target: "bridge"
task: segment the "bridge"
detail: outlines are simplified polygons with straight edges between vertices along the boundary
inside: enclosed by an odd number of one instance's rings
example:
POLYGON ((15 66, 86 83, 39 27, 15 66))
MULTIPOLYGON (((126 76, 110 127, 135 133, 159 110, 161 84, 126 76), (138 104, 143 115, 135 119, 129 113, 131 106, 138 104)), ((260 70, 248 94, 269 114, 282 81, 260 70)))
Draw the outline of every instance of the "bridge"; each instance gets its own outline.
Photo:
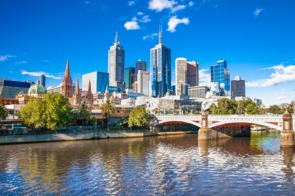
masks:
MULTIPOLYGON (((283 115, 208 115, 208 128, 213 128, 218 126, 229 125, 259 125, 264 126, 281 131, 283 130, 283 115)), ((200 128, 202 127, 201 123, 202 117, 202 115, 156 115, 159 124, 172 123, 178 123, 176 122, 191 124, 196 126, 200 128)))
POLYGON ((199 115, 156 115, 155 117, 157 118, 158 124, 170 124, 185 123, 194 125, 200 128, 198 134, 198 140, 204 140, 217 139, 231 137, 239 135, 246 131, 250 132, 249 125, 260 125, 264 126, 281 131, 281 147, 295 147, 295 134, 293 128, 295 125, 293 122, 294 115, 286 113, 282 115, 209 115, 205 114, 199 115), (242 129, 248 126, 248 129, 242 129))

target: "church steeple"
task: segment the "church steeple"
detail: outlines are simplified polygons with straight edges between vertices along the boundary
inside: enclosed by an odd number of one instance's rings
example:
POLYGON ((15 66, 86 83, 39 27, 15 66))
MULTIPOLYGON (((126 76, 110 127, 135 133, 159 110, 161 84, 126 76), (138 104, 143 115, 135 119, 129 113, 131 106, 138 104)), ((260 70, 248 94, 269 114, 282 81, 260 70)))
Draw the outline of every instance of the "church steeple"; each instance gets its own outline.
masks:
POLYGON ((70 69, 69 60, 67 60, 65 73, 62 83, 62 95, 67 98, 68 98, 72 97, 73 93, 72 86, 73 85, 72 80, 70 73, 70 69))
POLYGON ((87 94, 87 98, 88 97, 92 96, 91 85, 90 79, 89 81, 87 94))
POLYGON ((75 95, 78 95, 80 91, 79 90, 79 83, 78 78, 76 82, 75 95))

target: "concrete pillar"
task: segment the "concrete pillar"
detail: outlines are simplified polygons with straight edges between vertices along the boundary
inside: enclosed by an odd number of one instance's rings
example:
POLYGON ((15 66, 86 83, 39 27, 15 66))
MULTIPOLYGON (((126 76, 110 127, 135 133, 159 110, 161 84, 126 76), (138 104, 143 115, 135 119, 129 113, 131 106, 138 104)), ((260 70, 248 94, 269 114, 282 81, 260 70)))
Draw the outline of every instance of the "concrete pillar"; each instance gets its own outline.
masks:
POLYGON ((206 140, 210 139, 209 136, 208 118, 208 115, 204 113, 202 115, 201 125, 203 126, 199 129, 198 134, 198 140, 206 140))
POLYGON ((295 145, 295 136, 293 131, 293 127, 292 114, 290 114, 286 111, 283 115, 283 129, 281 135, 281 139, 280 146, 283 147, 294 147, 295 145))

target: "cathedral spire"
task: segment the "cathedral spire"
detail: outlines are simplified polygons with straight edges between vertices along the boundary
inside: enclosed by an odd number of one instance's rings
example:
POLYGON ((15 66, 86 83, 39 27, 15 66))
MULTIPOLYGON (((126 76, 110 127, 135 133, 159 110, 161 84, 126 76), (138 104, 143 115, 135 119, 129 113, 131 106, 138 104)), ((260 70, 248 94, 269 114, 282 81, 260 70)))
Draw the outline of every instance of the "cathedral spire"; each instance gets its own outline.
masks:
POLYGON ((160 25, 159 28, 159 44, 162 44, 162 25, 160 25))
POLYGON ((70 75, 69 60, 67 58, 66 68, 65 73, 65 75, 63 76, 67 77, 71 76, 70 75))
POLYGON ((79 93, 79 82, 77 78, 76 82, 75 95, 78 95, 79 93))
POLYGON ((92 94, 91 87, 91 83, 89 79, 88 89, 87 93, 87 97, 91 96, 92 94))

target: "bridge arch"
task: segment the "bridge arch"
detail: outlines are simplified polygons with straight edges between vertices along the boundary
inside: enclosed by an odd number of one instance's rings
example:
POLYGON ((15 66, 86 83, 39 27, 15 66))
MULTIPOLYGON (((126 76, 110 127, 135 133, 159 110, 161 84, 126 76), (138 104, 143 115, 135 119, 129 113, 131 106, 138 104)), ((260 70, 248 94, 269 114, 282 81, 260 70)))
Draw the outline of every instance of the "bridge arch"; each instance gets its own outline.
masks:
POLYGON ((274 129, 281 131, 282 131, 282 126, 276 125, 271 123, 260 121, 255 122, 239 121, 232 123, 234 122, 221 121, 223 122, 219 122, 211 124, 210 123, 209 121, 209 128, 212 128, 225 125, 228 125, 233 124, 231 125, 237 124, 254 125, 259 125, 274 129))
POLYGON ((170 119, 172 120, 162 120, 157 123, 161 124, 172 123, 178 123, 176 122, 190 124, 198 127, 201 128, 201 124, 194 121, 188 120, 176 120, 170 119))

